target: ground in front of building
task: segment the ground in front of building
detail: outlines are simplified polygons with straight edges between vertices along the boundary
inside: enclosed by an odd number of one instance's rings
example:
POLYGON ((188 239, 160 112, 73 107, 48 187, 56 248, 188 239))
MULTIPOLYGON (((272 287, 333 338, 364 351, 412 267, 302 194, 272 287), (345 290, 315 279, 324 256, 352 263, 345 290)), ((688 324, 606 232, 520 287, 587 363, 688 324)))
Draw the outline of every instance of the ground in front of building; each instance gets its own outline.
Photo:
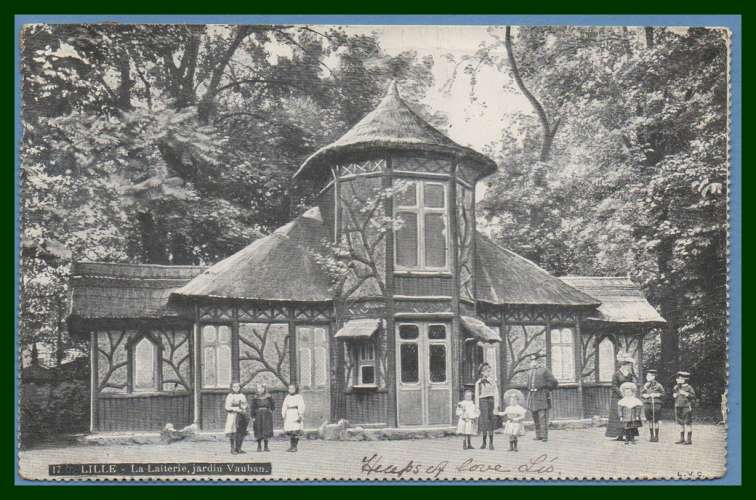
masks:
MULTIPOLYGON (((230 455, 228 442, 179 442, 171 444, 83 446, 39 448, 19 452, 20 476, 29 479, 51 479, 48 465, 78 463, 172 463, 177 462, 234 463, 271 462, 271 476, 233 476, 234 479, 253 480, 287 479, 291 480, 342 479, 346 480, 509 479, 617 479, 639 478, 698 479, 721 477, 725 472, 726 429, 719 425, 697 425, 694 431, 692 446, 674 445, 679 436, 674 423, 663 423, 660 443, 648 443, 647 429, 642 429, 638 445, 627 445, 606 439, 601 428, 550 431, 548 442, 534 441, 532 431, 520 438, 519 452, 510 452, 504 435, 496 434, 495 450, 480 450, 480 436, 473 437, 474 450, 463 450, 461 437, 417 440, 348 442, 340 441, 306 440, 301 442, 298 453, 287 453, 288 441, 277 439, 271 442, 271 453, 256 453, 254 442, 246 441, 244 455, 230 455)), ((80 477, 65 477, 70 480, 93 479, 80 477)), ((199 479, 182 475, 181 479, 199 479)), ((212 479, 225 479, 224 475, 212 479)))

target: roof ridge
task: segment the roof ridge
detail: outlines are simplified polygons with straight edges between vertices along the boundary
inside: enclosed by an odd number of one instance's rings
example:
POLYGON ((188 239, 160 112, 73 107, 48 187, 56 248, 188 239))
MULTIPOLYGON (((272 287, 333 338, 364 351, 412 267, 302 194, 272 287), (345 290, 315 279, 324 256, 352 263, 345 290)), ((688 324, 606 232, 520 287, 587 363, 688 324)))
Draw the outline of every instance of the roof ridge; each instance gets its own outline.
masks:
POLYGON ((628 280, 632 281, 630 277, 626 276, 609 276, 577 275, 566 275, 559 278, 578 279, 600 279, 604 280, 609 279, 619 279, 628 280))
POLYGON ((170 269, 193 269, 207 267, 206 265, 181 265, 163 264, 141 263, 119 262, 95 261, 74 261, 72 265, 86 265, 90 264, 110 266, 120 266, 143 267, 165 268, 170 269))

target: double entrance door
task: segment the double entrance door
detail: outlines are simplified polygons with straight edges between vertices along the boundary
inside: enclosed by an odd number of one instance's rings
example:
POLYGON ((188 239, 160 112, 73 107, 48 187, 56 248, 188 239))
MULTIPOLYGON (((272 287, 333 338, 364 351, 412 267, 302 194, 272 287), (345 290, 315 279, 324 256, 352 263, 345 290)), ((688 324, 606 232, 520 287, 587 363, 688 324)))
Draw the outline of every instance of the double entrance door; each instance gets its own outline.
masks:
POLYGON ((446 322, 433 322, 401 321, 396 324, 397 379, 398 383, 397 400, 398 424, 402 426, 421 425, 448 425, 452 423, 451 406, 450 340, 451 336, 451 324, 446 322))

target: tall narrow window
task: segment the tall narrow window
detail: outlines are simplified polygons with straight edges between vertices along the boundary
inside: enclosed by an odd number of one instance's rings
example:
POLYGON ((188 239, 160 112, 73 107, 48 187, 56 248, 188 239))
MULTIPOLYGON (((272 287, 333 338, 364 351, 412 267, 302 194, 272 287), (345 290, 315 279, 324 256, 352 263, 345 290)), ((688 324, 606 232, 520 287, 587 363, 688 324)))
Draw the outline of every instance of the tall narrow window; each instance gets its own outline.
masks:
POLYGON ((358 384, 363 385, 376 383, 375 372, 375 351, 373 341, 364 341, 358 345, 358 384))
POLYGON ((297 326, 297 361, 299 369, 299 383, 302 388, 313 389, 321 389, 328 386, 329 381, 327 339, 326 329, 319 327, 297 326))
POLYGON ((599 382, 611 382, 615 371, 615 346, 610 337, 604 337, 598 345, 598 378, 599 382))
POLYGON ((158 390, 158 350, 156 345, 147 337, 143 337, 136 344, 133 349, 133 389, 135 392, 146 391, 153 391, 158 390))
POLYGON ((402 343, 400 347, 401 369, 401 383, 415 383, 419 382, 419 374, 418 365, 419 361, 418 356, 418 343, 402 343))
POLYGON ((397 196, 395 214, 402 222, 402 227, 396 232, 396 265, 398 269, 437 270, 448 269, 448 224, 446 184, 438 182, 424 181, 414 181, 409 183, 407 189, 397 196))
POLYGON ((223 325, 218 326, 214 325, 205 325, 202 329, 202 386, 206 388, 229 388, 231 381, 231 330, 229 326, 223 325))
POLYGON ((551 361, 552 371, 556 379, 561 382, 575 382, 575 368, 573 336, 573 332, 571 328, 551 329, 551 361))

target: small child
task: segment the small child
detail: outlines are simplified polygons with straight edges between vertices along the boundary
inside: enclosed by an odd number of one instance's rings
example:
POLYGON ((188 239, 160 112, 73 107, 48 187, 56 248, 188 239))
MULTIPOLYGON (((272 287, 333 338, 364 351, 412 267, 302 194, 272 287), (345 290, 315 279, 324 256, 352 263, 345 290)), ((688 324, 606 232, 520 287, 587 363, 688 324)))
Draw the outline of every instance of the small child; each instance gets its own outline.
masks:
POLYGON ((688 382, 690 377, 690 373, 683 371, 679 371, 676 376, 676 384, 673 389, 673 396, 675 403, 675 417, 677 422, 680 427, 680 439, 674 444, 692 445, 692 411, 696 396, 695 392, 688 382), (686 425, 688 432, 686 441, 685 437, 686 425))
POLYGON ((510 446, 509 451, 518 452, 518 437, 525 434, 525 428, 523 422, 525 418, 527 411, 521 404, 523 397, 522 393, 516 389, 509 389, 504 395, 504 399, 507 403, 507 408, 498 414, 507 418, 503 432, 508 436, 510 446))
POLYGON ((464 391, 464 400, 459 402, 456 410, 456 414, 459 418, 457 428, 457 434, 464 436, 463 441, 463 450, 473 449, 471 442, 471 436, 477 433, 477 428, 476 421, 479 415, 479 411, 473 400, 473 394, 472 390, 468 389, 464 391))
POLYGON ((641 400, 636 397, 637 386, 632 382, 625 382, 620 386, 620 390, 623 396, 618 403, 618 412, 620 421, 622 425, 624 442, 626 445, 631 444, 636 444, 635 437, 639 435, 638 429, 642 427, 643 411, 643 404, 641 400))
POLYGON ((283 401, 281 410, 284 432, 290 437, 290 447, 285 451, 292 452, 298 452, 298 444, 300 437, 303 433, 304 427, 305 402, 302 396, 299 392, 299 387, 295 384, 288 385, 288 394, 283 401))
POLYGON ((649 423, 650 442, 659 442, 659 424, 661 419, 662 409, 662 399, 665 395, 665 391, 662 385, 656 380, 657 370, 653 369, 649 369, 646 373, 646 382, 643 386, 641 392, 641 397, 644 403, 646 421, 649 423))

